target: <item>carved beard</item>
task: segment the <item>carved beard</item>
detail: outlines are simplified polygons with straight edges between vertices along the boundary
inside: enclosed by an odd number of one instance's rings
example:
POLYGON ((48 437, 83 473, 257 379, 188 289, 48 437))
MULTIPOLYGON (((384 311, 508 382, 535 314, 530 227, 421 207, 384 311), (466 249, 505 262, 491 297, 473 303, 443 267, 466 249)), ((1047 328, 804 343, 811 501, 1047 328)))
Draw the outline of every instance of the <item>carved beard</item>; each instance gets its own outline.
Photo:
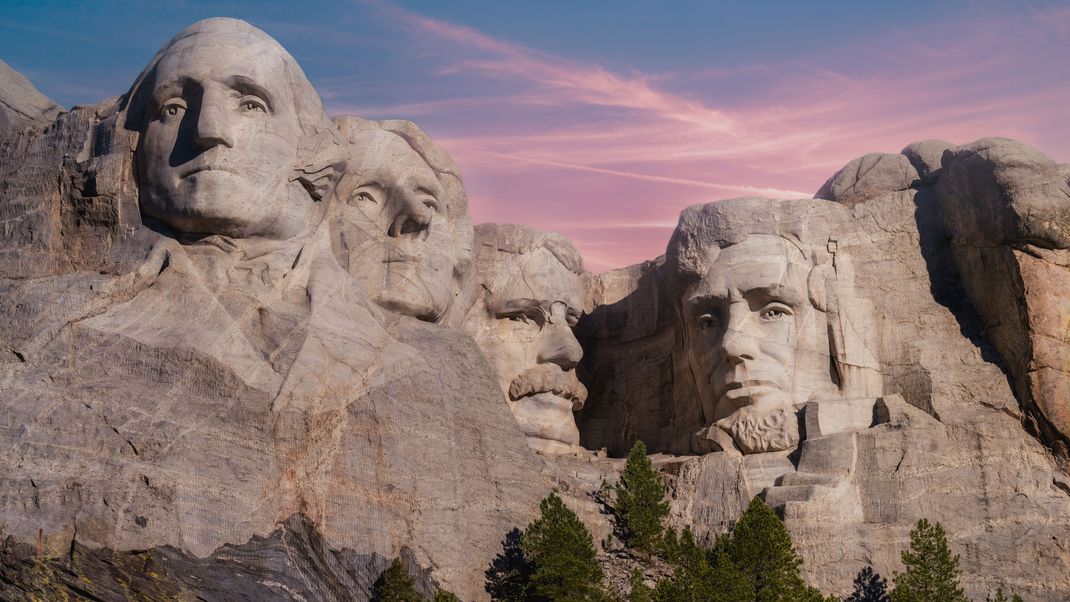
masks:
POLYGON ((800 440, 797 417, 794 408, 786 405, 772 410, 756 410, 749 406, 740 409, 731 415, 716 422, 715 425, 730 434, 742 453, 759 453, 786 450, 796 447, 800 440))

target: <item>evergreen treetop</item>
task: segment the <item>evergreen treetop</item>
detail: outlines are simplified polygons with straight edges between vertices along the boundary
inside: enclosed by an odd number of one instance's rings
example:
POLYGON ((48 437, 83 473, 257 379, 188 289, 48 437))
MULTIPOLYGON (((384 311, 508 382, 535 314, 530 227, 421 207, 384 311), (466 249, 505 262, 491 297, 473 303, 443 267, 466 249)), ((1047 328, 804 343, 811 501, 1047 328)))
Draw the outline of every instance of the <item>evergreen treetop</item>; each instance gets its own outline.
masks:
POLYGON ((986 597, 986 602, 1019 602, 1023 602, 1023 599, 1018 594, 1014 594, 1012 598, 1008 601, 1008 598, 1006 598, 1001 588, 997 588, 996 592, 995 597, 990 596, 986 597))
POLYGON ((733 564, 741 571, 753 590, 756 602, 796 602, 802 600, 824 600, 823 596, 815 589, 808 587, 802 579, 800 573, 802 562, 793 549, 790 536, 773 510, 760 497, 755 497, 735 525, 730 539, 724 547, 733 564))
POLYGON ((423 602, 423 597, 416 592, 414 579, 403 567, 399 558, 395 558, 390 565, 380 576, 373 586, 371 599, 375 602, 423 602))
POLYGON ((605 595, 601 585, 603 572, 597 561, 591 534, 577 517, 555 493, 550 493, 540 504, 541 516, 531 523, 523 534, 521 547, 525 557, 533 569, 528 590, 528 600, 583 602, 604 600, 605 595))
POLYGON ((892 602, 887 590, 887 580, 881 577, 881 575, 875 572, 872 566, 865 566, 856 576, 853 583, 854 587, 852 594, 843 602, 892 602))
POLYGON ((620 521, 626 544, 648 554, 655 552, 661 543, 663 530, 662 521, 668 512, 668 504, 665 500, 665 487, 660 477, 648 458, 645 444, 641 441, 636 441, 629 452, 624 471, 616 487, 616 513, 620 521))
POLYGON ((958 582, 958 555, 952 555, 948 548, 945 531, 939 523, 931 524, 924 518, 919 520, 910 535, 910 549, 901 554, 905 569, 904 573, 895 575, 895 585, 891 593, 892 602, 969 602, 958 582))

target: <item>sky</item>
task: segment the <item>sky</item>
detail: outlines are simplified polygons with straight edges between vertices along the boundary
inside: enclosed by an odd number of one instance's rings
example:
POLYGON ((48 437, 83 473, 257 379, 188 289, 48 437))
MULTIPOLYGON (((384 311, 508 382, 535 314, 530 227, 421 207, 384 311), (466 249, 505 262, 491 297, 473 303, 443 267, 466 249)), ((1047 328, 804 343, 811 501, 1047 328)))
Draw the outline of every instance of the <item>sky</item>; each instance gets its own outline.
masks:
POLYGON ((1070 2, 899 1, 895 2, 545 1, 540 2, 371 0, 296 2, 65 2, 1 0, 0 58, 30 79, 46 95, 67 108, 124 93, 156 51, 177 31, 201 18, 221 15, 245 19, 278 39, 299 61, 331 115, 353 114, 375 119, 404 118, 417 122, 450 153, 462 171, 474 221, 523 223, 563 233, 578 244, 589 270, 601 272, 661 255, 682 207, 738 196, 808 198, 847 161, 869 152, 896 152, 917 139, 940 138, 960 145, 987 136, 1007 136, 1030 144, 1059 162, 1070 161, 1070 2))

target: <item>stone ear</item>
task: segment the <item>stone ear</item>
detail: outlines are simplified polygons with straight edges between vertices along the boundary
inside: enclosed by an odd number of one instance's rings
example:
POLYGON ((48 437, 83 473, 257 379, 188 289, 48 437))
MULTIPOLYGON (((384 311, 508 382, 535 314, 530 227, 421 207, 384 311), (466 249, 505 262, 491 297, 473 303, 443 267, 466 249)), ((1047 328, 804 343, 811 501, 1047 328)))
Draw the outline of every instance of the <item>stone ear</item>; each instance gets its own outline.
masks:
POLYGON ((297 163, 291 181, 298 181, 315 201, 323 199, 333 191, 347 168, 347 159, 340 141, 334 132, 325 132, 307 138, 299 144, 297 163))

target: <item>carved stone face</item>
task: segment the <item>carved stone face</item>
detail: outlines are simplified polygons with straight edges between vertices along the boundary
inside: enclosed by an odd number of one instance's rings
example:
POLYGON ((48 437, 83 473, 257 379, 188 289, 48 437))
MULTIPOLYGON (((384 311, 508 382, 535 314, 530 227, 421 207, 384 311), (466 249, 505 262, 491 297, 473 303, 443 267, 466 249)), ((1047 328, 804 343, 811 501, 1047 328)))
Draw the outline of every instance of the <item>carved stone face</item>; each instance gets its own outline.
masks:
POLYGON ((343 263, 380 305, 397 312, 430 321, 437 321, 446 310, 454 294, 454 269, 457 263, 452 232, 446 217, 445 193, 435 173, 418 153, 399 135, 379 129, 367 129, 350 136, 349 167, 339 186, 340 205, 336 222, 338 252, 343 255, 343 263))
POLYGON ((183 232, 223 234, 236 237, 261 236, 286 239, 308 228, 315 212, 308 198, 295 197, 290 182, 301 132, 292 95, 297 92, 286 72, 286 64, 281 49, 253 35, 234 33, 223 35, 202 34, 183 39, 171 46, 158 62, 153 77, 145 83, 152 86, 136 155, 142 212, 183 232))
POLYGON ((832 379, 825 314, 812 306, 807 289, 811 264, 798 248, 778 236, 753 234, 740 243, 721 249, 705 277, 687 289, 683 302, 689 361, 698 383, 704 415, 733 433, 738 442, 743 430, 749 430, 756 441, 744 445, 746 452, 788 448, 798 442, 797 427, 787 413, 798 403, 817 398, 838 396, 837 388, 832 379), (794 437, 778 432, 783 429, 796 429, 794 437))
POLYGON ((582 311, 582 278, 568 269, 547 249, 537 249, 520 255, 511 255, 488 288, 481 311, 473 311, 466 326, 496 371, 504 395, 511 411, 533 449, 551 454, 577 450, 579 435, 573 412, 583 406, 587 392, 576 376, 575 368, 582 356, 582 350, 572 330, 582 311))

